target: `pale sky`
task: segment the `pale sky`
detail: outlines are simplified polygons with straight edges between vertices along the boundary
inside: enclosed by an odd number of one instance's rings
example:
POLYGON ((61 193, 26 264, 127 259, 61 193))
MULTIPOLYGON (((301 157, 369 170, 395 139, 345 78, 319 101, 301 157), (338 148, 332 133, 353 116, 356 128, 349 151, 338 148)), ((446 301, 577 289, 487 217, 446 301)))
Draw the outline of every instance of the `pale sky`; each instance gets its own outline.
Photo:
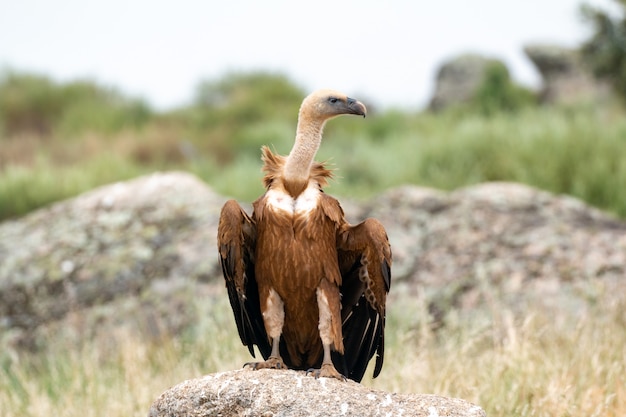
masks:
MULTIPOLYGON (((126 94, 144 99, 155 108, 167 109, 191 102, 197 85, 201 80, 216 79, 228 71, 271 70, 286 74, 306 91, 322 88, 335 88, 378 107, 420 108, 427 104, 433 90, 436 71, 441 62, 462 52, 478 52, 504 60, 517 82, 536 87, 540 78, 522 52, 522 46, 531 43, 554 43, 566 46, 576 46, 590 35, 589 28, 580 18, 579 7, 584 0, 388 0, 312 0, 305 2, 278 0, 253 1, 245 0, 200 1, 182 0, 167 2, 151 0, 26 0, 14 1, 0 0, 0 68, 38 72, 60 81, 86 78, 119 89, 126 94)), ((609 9, 615 4, 610 0, 585 0, 590 4, 609 9)))

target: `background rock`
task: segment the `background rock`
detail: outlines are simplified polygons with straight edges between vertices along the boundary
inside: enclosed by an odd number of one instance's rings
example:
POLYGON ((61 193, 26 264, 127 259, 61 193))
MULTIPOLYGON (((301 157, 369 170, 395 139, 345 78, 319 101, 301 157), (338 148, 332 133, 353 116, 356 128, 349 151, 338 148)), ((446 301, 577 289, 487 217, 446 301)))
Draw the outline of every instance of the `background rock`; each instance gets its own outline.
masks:
POLYGON ((610 94, 610 87, 605 83, 596 80, 590 69, 585 66, 578 50, 561 47, 554 45, 529 45, 524 48, 524 52, 537 68, 543 79, 543 87, 540 95, 543 102, 553 104, 570 104, 582 102, 591 102, 606 99, 610 94))
POLYGON ((191 416, 203 417, 216 416, 279 416, 283 417, 298 416, 356 416, 360 417, 379 416, 453 416, 462 417, 485 416, 485 412, 479 407, 462 400, 430 395, 414 395, 392 394, 381 391, 372 390, 352 381, 341 382, 337 380, 324 378, 316 379, 302 372, 267 370, 241 370, 210 375, 183 382, 163 393, 153 404, 148 417, 191 416))
MULTIPOLYGON (((192 175, 177 172, 153 175, 101 188, 18 219, 0 224, 0 348, 37 348, 39 341, 55 335, 55 328, 73 329, 78 342, 100 332, 106 340, 112 328, 130 326, 148 337, 179 333, 197 318, 197 303, 223 296, 224 287, 216 251, 216 231, 220 209, 225 200, 192 175)), ((564 310, 572 314, 582 314, 591 304, 623 298, 626 293, 626 222, 589 207, 574 198, 554 195, 519 184, 489 183, 447 192, 413 186, 396 187, 365 202, 343 201, 347 217, 353 223, 372 216, 381 220, 388 232, 394 254, 392 296, 400 284, 424 294, 436 324, 452 309, 470 310, 487 306, 490 297, 496 297, 515 313, 523 314, 535 306, 564 310)))
POLYGON ((465 103, 472 98, 485 78, 486 72, 489 66, 499 61, 476 54, 465 54, 454 58, 442 64, 437 74, 435 91, 430 101, 429 108, 435 111, 442 110, 451 106, 465 103))

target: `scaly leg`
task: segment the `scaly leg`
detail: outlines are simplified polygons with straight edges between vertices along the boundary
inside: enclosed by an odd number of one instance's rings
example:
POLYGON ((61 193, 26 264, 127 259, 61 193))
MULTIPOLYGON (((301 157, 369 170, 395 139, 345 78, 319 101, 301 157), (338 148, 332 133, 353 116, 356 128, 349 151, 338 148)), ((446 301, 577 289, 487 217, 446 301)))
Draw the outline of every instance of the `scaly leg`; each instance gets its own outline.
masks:
POLYGON ((272 339, 272 350, 270 355, 266 361, 258 362, 248 362, 243 365, 244 368, 248 366, 254 370, 261 369, 287 369, 279 352, 280 336, 272 339))
POLYGON ((324 354, 322 364, 320 369, 311 369, 307 370, 307 375, 312 374, 316 379, 320 377, 336 378, 342 381, 346 381, 346 377, 337 371, 332 362, 331 357, 331 347, 327 344, 323 344, 324 354))

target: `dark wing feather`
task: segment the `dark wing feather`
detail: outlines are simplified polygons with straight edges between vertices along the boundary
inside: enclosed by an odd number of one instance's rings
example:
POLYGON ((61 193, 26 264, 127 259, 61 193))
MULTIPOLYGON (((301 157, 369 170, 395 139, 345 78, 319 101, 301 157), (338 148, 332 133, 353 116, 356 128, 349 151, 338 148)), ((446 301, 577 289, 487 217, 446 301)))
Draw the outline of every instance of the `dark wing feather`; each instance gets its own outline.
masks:
POLYGON ((230 200, 222 207, 218 229, 218 250, 225 282, 241 342, 248 347, 250 353, 254 356, 254 345, 257 345, 263 357, 266 358, 270 355, 271 347, 266 333, 260 308, 259 294, 254 272, 254 251, 256 239, 256 229, 254 221, 239 205, 235 200, 230 200))
POLYGON ((371 357, 377 355, 373 376, 377 377, 382 368, 384 357, 384 334, 386 307, 386 297, 390 287, 390 271, 392 259, 391 250, 385 230, 381 223, 374 219, 368 219, 356 226, 344 225, 338 235, 337 244, 339 265, 342 276, 342 328, 345 351, 343 357, 335 356, 339 371, 355 381, 361 381, 371 357))

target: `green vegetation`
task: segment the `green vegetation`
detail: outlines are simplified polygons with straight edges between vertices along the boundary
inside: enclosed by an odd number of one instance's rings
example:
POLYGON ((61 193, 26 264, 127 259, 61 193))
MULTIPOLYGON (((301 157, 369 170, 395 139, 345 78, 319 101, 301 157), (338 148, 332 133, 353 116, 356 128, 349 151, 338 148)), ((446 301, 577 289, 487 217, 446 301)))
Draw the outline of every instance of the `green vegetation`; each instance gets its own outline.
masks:
POLYGON ((536 104, 537 100, 533 92, 516 84, 511 80, 509 72, 507 68, 502 62, 495 61, 487 67, 484 80, 471 103, 469 110, 477 110, 486 116, 491 116, 503 112, 516 112, 526 107, 536 104))
POLYGON ((616 0, 615 2, 621 12, 621 17, 613 17, 605 11, 586 5, 582 7, 583 15, 593 28, 593 36, 585 42, 582 49, 585 59, 591 66, 598 77, 608 80, 622 98, 626 102, 626 0, 616 0))
POLYGON ((91 131, 111 134, 128 127, 139 127, 149 120, 151 112, 145 103, 135 100, 128 100, 118 92, 111 89, 106 89, 86 81, 77 81, 62 85, 53 82, 47 78, 38 75, 9 72, 4 74, 0 83, 0 126, 6 136, 11 137, 27 134, 67 137, 79 135, 91 131))
MULTIPOLYGON (((265 143, 284 155, 288 153, 292 143, 299 104, 305 93, 282 75, 268 73, 232 74, 221 79, 200 84, 195 102, 190 106, 166 113, 155 113, 140 101, 126 98, 112 90, 84 81, 60 85, 40 76, 8 73, 0 81, 0 218, 14 217, 55 201, 73 196, 99 185, 159 170, 186 170, 197 174, 221 193, 249 201, 262 194, 259 149, 265 143)), ((328 124, 319 157, 336 165, 336 180, 329 188, 330 193, 362 199, 392 186, 407 183, 450 189, 485 181, 518 181, 557 193, 571 194, 603 209, 626 216, 626 194, 617 191, 626 189, 626 120, 623 109, 617 104, 600 107, 538 107, 530 93, 512 85, 504 68, 495 65, 473 104, 436 115, 425 113, 412 114, 395 110, 371 114, 366 120, 346 117, 328 124)))
MULTIPOLYGON (((626 367, 623 304, 598 304, 576 319, 566 314, 555 314, 537 309, 522 318, 516 318, 505 306, 494 300, 485 310, 465 316, 453 311, 446 317, 446 326, 434 333, 428 325, 426 301, 399 289, 391 302, 388 316, 384 369, 377 379, 371 380, 371 368, 362 384, 383 390, 406 393, 429 393, 462 398, 482 406, 489 416, 623 416, 626 412, 626 367)), ((160 393, 177 383, 209 373, 237 369, 250 358, 246 348, 240 343, 224 289, 220 286, 213 296, 198 301, 198 322, 183 337, 165 338, 152 343, 140 334, 122 331, 105 334, 80 346, 73 344, 73 329, 62 329, 68 337, 56 337, 43 353, 33 356, 23 353, 0 352, 0 415, 31 417, 47 415, 73 417, 146 415, 150 405, 160 393)))

